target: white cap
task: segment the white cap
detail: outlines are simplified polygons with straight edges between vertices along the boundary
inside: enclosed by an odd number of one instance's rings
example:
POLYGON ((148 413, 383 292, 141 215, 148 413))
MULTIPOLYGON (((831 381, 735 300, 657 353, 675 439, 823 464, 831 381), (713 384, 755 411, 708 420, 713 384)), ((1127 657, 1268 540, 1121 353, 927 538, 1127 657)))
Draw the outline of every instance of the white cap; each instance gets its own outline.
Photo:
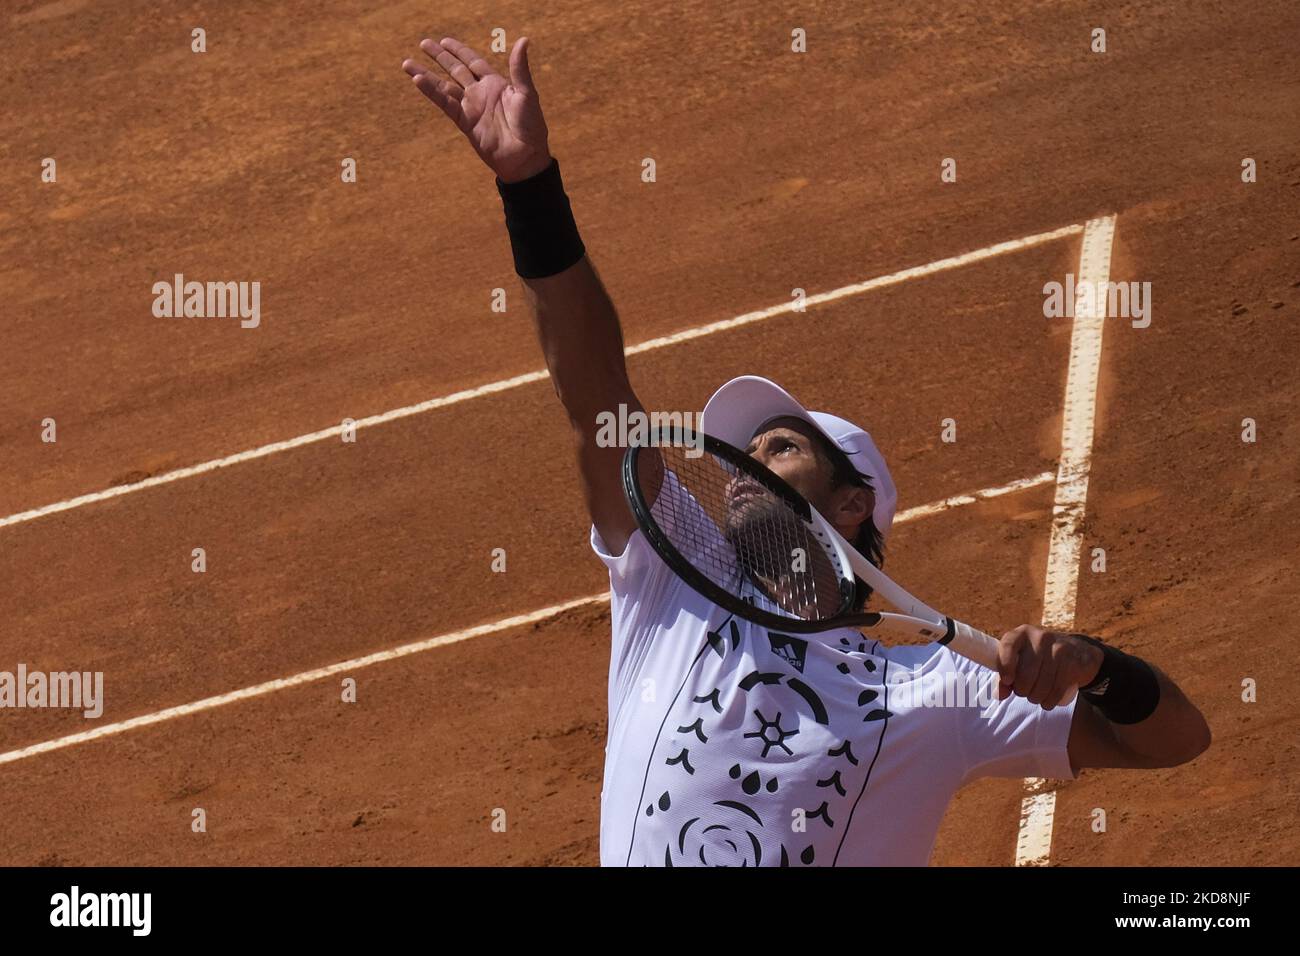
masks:
POLYGON ((741 376, 722 385, 707 402, 700 419, 700 430, 739 448, 745 448, 758 428, 776 417, 793 417, 806 421, 846 454, 854 468, 870 481, 875 497, 873 523, 882 536, 887 535, 895 514, 897 493, 885 462, 869 433, 851 422, 827 413, 807 410, 784 389, 767 379, 757 376, 741 376))

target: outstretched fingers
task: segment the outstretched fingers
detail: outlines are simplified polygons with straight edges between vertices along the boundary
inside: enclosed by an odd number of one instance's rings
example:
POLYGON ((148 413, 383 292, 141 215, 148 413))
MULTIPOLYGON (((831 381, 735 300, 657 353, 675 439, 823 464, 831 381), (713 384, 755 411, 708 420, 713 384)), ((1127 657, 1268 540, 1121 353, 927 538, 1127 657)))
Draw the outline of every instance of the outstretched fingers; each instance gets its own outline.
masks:
POLYGON ((460 101, 464 91, 455 84, 441 79, 432 72, 413 60, 407 59, 403 64, 403 69, 412 79, 417 88, 429 99, 437 105, 458 127, 462 125, 464 119, 460 101))
POLYGON ((452 80, 462 88, 466 88, 474 83, 476 78, 468 68, 455 57, 443 49, 434 40, 426 39, 419 44, 421 50, 437 62, 450 76, 452 80))
POLYGON ((435 71, 414 60, 408 59, 403 62, 403 68, 414 80, 422 76, 426 78, 438 89, 457 100, 463 97, 464 89, 457 84, 445 80, 435 71))
MULTIPOLYGON (((436 57, 440 65, 452 72, 454 65, 459 64, 462 69, 468 70, 474 80, 497 74, 491 64, 476 52, 455 38, 446 37, 439 42, 444 53, 436 57), (449 61, 444 61, 443 56, 449 57, 449 61)), ((459 76, 453 72, 459 81, 459 76)), ((462 81, 462 86, 468 85, 462 81)))

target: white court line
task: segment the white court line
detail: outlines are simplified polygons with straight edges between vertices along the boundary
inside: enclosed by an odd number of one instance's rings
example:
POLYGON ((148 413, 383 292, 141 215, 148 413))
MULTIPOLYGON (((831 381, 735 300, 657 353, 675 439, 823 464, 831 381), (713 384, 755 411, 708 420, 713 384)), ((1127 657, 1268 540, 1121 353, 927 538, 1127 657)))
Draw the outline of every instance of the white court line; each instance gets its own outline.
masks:
POLYGON ((1045 472, 1038 475, 1014 481, 1005 485, 947 498, 936 502, 912 508, 897 514, 893 523, 900 523, 931 515, 954 507, 973 503, 979 501, 1038 486, 1052 481, 1055 476, 1053 472, 1045 472))
MULTIPOLYGON (((1076 303, 1063 414, 1061 449, 1044 595, 1043 624, 1055 630, 1072 630, 1074 626, 1080 560, 1082 545, 1080 529, 1084 515, 1093 444, 1106 296, 1092 296, 1093 310, 1080 309, 1076 303)), ((1049 861, 1055 808, 1055 794, 1042 778, 1026 778, 1015 857, 1016 866, 1046 865, 1049 861)), ((1108 282, 1115 225, 1115 215, 1089 220, 1084 231, 1076 289, 1081 292, 1085 284, 1108 282)))
POLYGON ((355 670, 449 644, 511 628, 539 622, 574 608, 609 600, 606 594, 572 600, 525 614, 408 644, 219 695, 118 722, 0 754, 0 764, 11 762, 132 730, 323 679, 336 674, 355 670))
MULTIPOLYGON (((546 620, 572 609, 609 602, 606 592, 575 599, 528 613, 414 642, 222 694, 46 741, 0 754, 0 764, 10 763, 84 743, 287 689, 458 642, 546 620)), ((1054 473, 1047 472, 1039 475, 967 494, 955 496, 903 511, 896 516, 895 523, 903 523, 961 506, 1050 483, 1054 473)))
MULTIPOLYGON (((1 528, 103 501, 340 436, 344 429, 342 424, 151 477, 132 483, 113 487, 0 518, 1 528)), ((804 298, 805 307, 817 305, 1039 245, 1076 234, 1084 229, 1079 225, 1071 225, 1051 231, 997 244, 804 298)), ((537 370, 356 420, 355 428, 359 430, 542 381, 548 378, 546 370, 537 370)), ((624 354, 635 355, 736 328, 796 311, 797 301, 786 303, 649 340, 626 348, 624 354)))

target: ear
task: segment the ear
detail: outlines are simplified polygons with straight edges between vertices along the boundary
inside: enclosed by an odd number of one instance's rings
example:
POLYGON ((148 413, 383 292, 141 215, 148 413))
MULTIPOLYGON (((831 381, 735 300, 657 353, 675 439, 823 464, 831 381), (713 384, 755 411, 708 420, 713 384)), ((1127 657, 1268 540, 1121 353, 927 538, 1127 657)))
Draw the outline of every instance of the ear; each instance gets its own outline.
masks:
POLYGON ((826 517, 837 527, 851 527, 855 529, 870 517, 874 509, 874 493, 869 489, 847 483, 833 492, 831 514, 826 517))

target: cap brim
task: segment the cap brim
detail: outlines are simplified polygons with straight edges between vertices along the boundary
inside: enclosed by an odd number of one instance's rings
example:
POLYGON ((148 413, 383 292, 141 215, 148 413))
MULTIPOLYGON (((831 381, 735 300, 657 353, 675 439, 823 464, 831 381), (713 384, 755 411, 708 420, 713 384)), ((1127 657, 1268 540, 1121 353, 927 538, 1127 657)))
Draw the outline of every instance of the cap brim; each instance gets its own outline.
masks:
POLYGON ((757 376, 740 376, 726 383, 717 390, 705 406, 700 419, 702 431, 739 448, 745 448, 760 426, 778 417, 792 417, 807 422, 835 446, 836 440, 822 428, 805 408, 784 389, 767 379, 757 376))
POLYGON ((735 378, 721 386, 707 402, 700 418, 700 430, 738 448, 745 449, 759 428, 776 418, 789 417, 806 422, 827 440, 830 445, 846 452, 852 465, 871 480, 875 501, 873 520, 881 534, 887 534, 893 522, 896 504, 896 490, 886 465, 869 433, 853 423, 825 413, 812 413, 776 383, 760 376, 747 375, 735 378), (838 435, 828 430, 819 417, 835 428, 842 428, 843 436, 860 435, 859 448, 846 448, 838 435))

